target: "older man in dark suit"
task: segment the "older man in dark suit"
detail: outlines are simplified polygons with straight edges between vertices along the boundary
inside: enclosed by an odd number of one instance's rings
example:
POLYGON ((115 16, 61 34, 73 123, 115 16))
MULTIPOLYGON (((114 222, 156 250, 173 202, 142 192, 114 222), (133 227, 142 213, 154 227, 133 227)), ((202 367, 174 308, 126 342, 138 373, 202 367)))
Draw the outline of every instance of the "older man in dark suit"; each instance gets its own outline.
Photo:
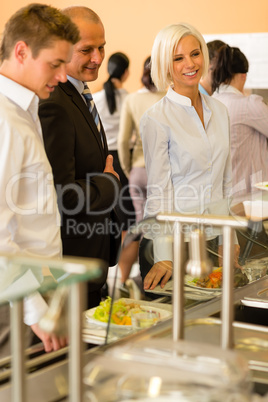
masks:
POLYGON ((79 256, 104 259, 107 263, 107 268, 98 282, 89 282, 89 293, 88 308, 97 305, 100 300, 100 290, 106 280, 108 267, 115 264, 115 259, 120 243, 120 225, 115 222, 114 208, 117 202, 120 188, 119 177, 113 168, 113 158, 108 153, 107 145, 104 131, 93 104, 88 99, 91 95, 86 83, 96 80, 98 76, 98 71, 104 58, 105 35, 103 25, 97 14, 87 7, 73 6, 63 10, 79 28, 81 40, 75 45, 71 61, 67 66, 67 75, 68 81, 53 90, 49 99, 41 102, 39 108, 39 115, 43 131, 45 147, 53 172, 62 219, 62 238, 64 255, 79 256))

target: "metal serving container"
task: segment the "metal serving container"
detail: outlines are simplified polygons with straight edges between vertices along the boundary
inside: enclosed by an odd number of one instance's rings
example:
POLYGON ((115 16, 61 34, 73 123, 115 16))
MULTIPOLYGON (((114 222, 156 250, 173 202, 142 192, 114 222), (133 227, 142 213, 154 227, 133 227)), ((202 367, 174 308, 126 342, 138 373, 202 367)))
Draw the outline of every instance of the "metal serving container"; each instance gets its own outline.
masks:
POLYGON ((247 362, 240 355, 233 351, 223 351, 218 347, 185 341, 174 342, 169 339, 147 339, 147 340, 115 347, 98 356, 85 367, 84 374, 84 381, 87 385, 85 396, 85 401, 89 402, 98 401, 116 402, 128 400, 151 401, 214 402, 221 402, 225 401, 240 402, 251 401, 251 382, 247 362))

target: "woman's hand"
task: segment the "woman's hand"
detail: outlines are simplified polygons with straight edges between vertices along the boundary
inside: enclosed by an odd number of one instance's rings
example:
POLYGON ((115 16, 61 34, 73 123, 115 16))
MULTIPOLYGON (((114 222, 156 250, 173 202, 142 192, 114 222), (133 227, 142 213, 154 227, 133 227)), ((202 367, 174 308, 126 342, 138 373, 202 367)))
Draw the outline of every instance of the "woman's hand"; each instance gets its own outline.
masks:
POLYGON ((162 289, 166 284, 172 275, 173 265, 171 261, 161 261, 154 264, 146 276, 144 280, 144 290, 150 289, 151 290, 155 288, 159 283, 161 281, 160 285, 162 289))

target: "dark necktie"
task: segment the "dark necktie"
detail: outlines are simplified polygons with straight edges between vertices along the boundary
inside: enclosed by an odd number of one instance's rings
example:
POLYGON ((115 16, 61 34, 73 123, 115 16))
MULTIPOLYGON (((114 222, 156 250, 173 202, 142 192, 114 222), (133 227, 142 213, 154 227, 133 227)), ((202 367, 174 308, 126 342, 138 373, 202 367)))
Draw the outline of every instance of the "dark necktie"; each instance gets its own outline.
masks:
POLYGON ((84 83, 84 89, 82 93, 82 94, 84 97, 88 106, 89 110, 92 115, 98 130, 100 133, 101 135, 101 128, 100 121, 97 109, 95 103, 94 103, 92 95, 86 83, 84 83))

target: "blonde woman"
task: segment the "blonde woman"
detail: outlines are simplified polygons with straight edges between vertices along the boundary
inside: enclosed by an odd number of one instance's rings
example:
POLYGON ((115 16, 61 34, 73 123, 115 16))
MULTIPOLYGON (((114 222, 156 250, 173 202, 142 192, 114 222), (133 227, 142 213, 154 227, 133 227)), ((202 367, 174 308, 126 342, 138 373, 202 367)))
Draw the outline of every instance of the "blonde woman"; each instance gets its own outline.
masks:
MULTIPOLYGON (((161 211, 169 212, 176 211, 182 213, 204 213, 209 204, 215 203, 229 196, 231 188, 231 169, 228 114, 224 105, 209 96, 200 94, 198 87, 201 77, 207 74, 209 62, 207 46, 202 35, 192 26, 185 23, 170 25, 161 30, 154 41, 151 56, 151 68, 152 78, 158 90, 164 90, 168 87, 166 96, 146 112, 142 119, 140 128, 148 180, 147 191, 147 199, 145 207, 145 216, 152 216, 161 211)), ((144 264, 140 256, 141 272, 144 279, 144 290, 152 289, 159 283, 163 287, 172 276, 172 244, 166 241, 166 236, 157 235, 153 240, 153 261, 151 266, 144 264)), ((213 231, 209 239, 217 238, 217 234, 213 231)), ((142 243, 151 240, 143 239, 142 243)))

